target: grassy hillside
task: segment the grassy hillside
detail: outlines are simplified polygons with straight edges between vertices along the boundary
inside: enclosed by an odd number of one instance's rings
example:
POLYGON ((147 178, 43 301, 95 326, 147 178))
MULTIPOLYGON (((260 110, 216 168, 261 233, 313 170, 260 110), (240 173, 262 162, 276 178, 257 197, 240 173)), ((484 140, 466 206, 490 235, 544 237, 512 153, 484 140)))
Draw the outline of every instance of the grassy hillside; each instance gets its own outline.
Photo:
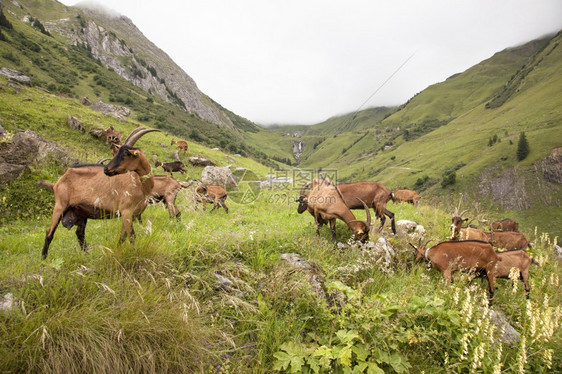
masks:
MULTIPOLYGON (((79 249, 74 233, 61 229, 55 235, 47 261, 40 261, 40 250, 49 219, 39 216, 0 226, 0 258, 4 265, 0 273, 0 295, 13 294, 14 308, 0 312, 0 369, 4 372, 85 372, 100 371, 257 373, 330 371, 341 374, 349 370, 405 373, 458 371, 554 372, 562 370, 560 320, 562 303, 558 284, 562 269, 553 254, 553 243, 546 235, 530 236, 536 244, 532 253, 542 264, 531 269, 531 299, 526 302, 521 283, 500 279, 492 310, 502 312, 521 335, 519 343, 501 343, 487 304, 486 286, 475 280, 469 287, 467 276, 456 276, 454 284, 446 284, 441 274, 414 261, 408 238, 388 237, 397 255, 387 262, 384 251, 354 246, 335 250, 326 227, 317 238, 311 215, 297 215, 293 200, 264 190, 253 204, 241 205, 227 200, 231 213, 195 211, 189 192, 182 192, 178 199, 183 222, 170 221, 162 206, 149 207, 143 216, 144 224, 135 224, 137 235, 135 244, 118 244, 120 220, 90 221, 85 235, 90 247, 86 254, 79 249), (295 252, 312 265, 312 274, 288 266, 280 255, 295 252), (325 301, 309 283, 312 275, 324 282, 325 291, 335 297, 325 301)), ((388 205, 400 218, 414 220, 426 226, 428 238, 441 239, 448 235, 449 215, 430 206, 388 205)), ((345 241, 351 235, 344 225, 338 222, 338 239, 345 241)), ((372 233, 373 241, 381 235, 372 233)))
MULTIPOLYGON (((414 253, 409 243, 419 243, 416 235, 391 235, 388 225, 380 232, 371 231, 371 241, 387 240, 393 251, 349 242, 350 232, 342 222, 337 222, 337 238, 349 247, 334 246, 326 226, 317 237, 312 216, 295 212, 299 183, 274 190, 260 190, 255 200, 242 204, 233 191, 226 202, 231 212, 195 209, 193 189, 181 190, 177 202, 183 221, 170 220, 162 204, 148 206, 141 223, 135 222, 136 242, 119 243, 120 219, 89 220, 86 232, 87 252, 81 251, 74 232, 58 228, 45 261, 40 254, 53 205, 53 194, 37 186, 38 180, 56 181, 68 165, 52 157, 40 164, 32 164, 20 178, 0 188, 0 372, 80 372, 212 373, 331 372, 335 373, 562 372, 562 301, 560 292, 561 262, 555 253, 560 227, 560 189, 544 180, 538 162, 560 144, 560 36, 545 46, 528 46, 529 65, 505 70, 495 57, 478 68, 482 72, 499 70, 510 83, 494 82, 496 88, 475 86, 469 99, 459 93, 448 107, 439 85, 416 97, 394 114, 364 111, 345 127, 335 118, 325 133, 316 127, 302 136, 306 143, 302 166, 317 169, 336 168, 339 180, 378 179, 391 186, 419 184, 423 197, 419 207, 389 202, 388 207, 399 220, 412 220, 425 227, 425 238, 434 244, 449 237, 450 209, 461 198, 470 215, 485 212, 489 218, 506 214, 516 218, 534 247, 528 252, 541 264, 530 269, 531 292, 528 301, 517 278, 499 280, 491 308, 488 303, 486 284, 459 273, 451 285, 425 263, 414 263, 414 253), (481 196, 494 195, 498 179, 512 189, 515 208, 499 207, 481 196), (531 151, 525 161, 515 161, 515 149, 520 131, 526 132, 531 151), (509 343, 494 321, 499 312, 519 335, 509 343), (456 182, 441 187, 446 171, 455 170, 456 182), (309 264, 290 265, 286 254, 297 254, 309 264), (495 134, 501 141, 488 145, 495 134), (409 123, 412 134, 403 132, 409 123)), ((238 117, 239 134, 229 133, 142 92, 92 60, 86 50, 72 48, 9 15, 13 30, 1 25, 0 64, 28 73, 36 86, 16 89, 0 76, 0 124, 8 134, 0 139, 0 147, 6 147, 18 130, 33 130, 83 162, 94 162, 110 154, 108 146, 87 131, 112 126, 126 135, 139 124, 158 127, 166 131, 147 135, 137 142, 151 161, 172 159, 171 137, 190 140, 190 155, 200 155, 223 165, 250 169, 260 176, 270 173, 270 167, 236 154, 255 150, 254 157, 278 165, 265 155, 271 153, 279 159, 289 157, 295 137, 255 130, 250 122, 238 117), (124 123, 83 106, 77 98, 90 94, 132 107, 133 115, 124 123), (69 129, 67 115, 79 118, 87 132, 69 129)), ((189 166, 186 178, 199 178, 202 169, 189 166)), ((464 87, 462 74, 443 83, 464 87)), ((365 219, 365 212, 357 211, 357 219, 365 219)), ((38 11, 47 3, 36 1, 38 11)))
MULTIPOLYGON (((145 124, 135 121, 122 122, 111 116, 94 111, 77 100, 54 95, 34 87, 18 89, 8 86, 6 77, 0 77, 0 124, 9 135, 0 142, 0 147, 17 132, 23 130, 31 130, 36 132, 47 140, 55 142, 63 147, 70 155, 84 163, 93 163, 102 158, 112 157, 109 146, 105 144, 105 139, 99 139, 89 134, 90 129, 104 129, 111 126, 126 136, 136 127, 145 124), (84 132, 68 128, 68 115, 78 118, 85 128, 84 132)), ((55 159, 45 165, 34 165, 20 179, 0 187, 0 196, 6 199, 0 207, 0 221, 4 223, 31 215, 46 214, 52 208, 45 205, 52 200, 52 194, 36 186, 37 180, 44 179, 55 182, 68 165, 62 164, 55 159)), ((203 167, 190 166, 187 159, 191 156, 200 156, 212 160, 219 166, 230 165, 234 168, 239 167, 250 169, 260 176, 267 175, 269 168, 251 159, 233 154, 211 149, 203 145, 189 141, 189 154, 179 154, 188 168, 188 176, 177 176, 182 179, 188 178, 200 180, 203 167)), ((140 140, 142 147, 152 164, 157 159, 164 162, 174 160, 176 149, 170 145, 172 138, 180 139, 163 131, 162 133, 152 133, 140 140)), ((163 168, 155 168, 153 173, 164 174, 163 168)))
MULTIPOLYGON (((297 166, 307 169, 336 169, 340 181, 367 180, 381 181, 391 188, 406 187, 420 190, 428 202, 438 198, 448 210, 457 205, 462 193, 465 207, 471 209, 470 215, 483 214, 488 221, 510 216, 521 221, 528 226, 537 226, 555 236, 562 235, 558 210, 562 205, 562 190, 560 185, 543 179, 542 161, 553 149, 562 145, 562 119, 560 114, 562 78, 562 51, 559 46, 561 38, 559 34, 499 52, 464 72, 455 75, 443 82, 432 85, 401 106, 383 114, 380 110, 358 112, 354 121, 351 113, 308 128, 298 127, 275 128, 271 132, 300 131, 305 148, 297 166), (516 158, 517 143, 521 132, 525 133, 532 150, 525 160, 518 162, 516 158), (513 187, 497 190, 497 185, 502 183, 513 187), (444 187, 451 175, 456 179, 444 187), (355 120, 362 125, 354 126, 355 120)), ((263 148, 266 153, 277 152, 287 154, 294 138, 284 136, 277 144, 278 149, 263 148)))
MULTIPOLYGON (((257 148, 250 147, 245 140, 245 133, 260 131, 259 127, 247 120, 223 108, 224 115, 229 117, 236 127, 235 131, 204 120, 194 113, 188 113, 177 105, 163 101, 159 96, 151 94, 132 84, 111 70, 104 67, 99 60, 94 59, 90 51, 83 45, 71 45, 65 37, 56 32, 48 33, 42 32, 41 26, 49 21, 67 17, 75 21, 77 30, 88 18, 76 8, 67 8, 55 1, 45 0, 31 3, 21 8, 10 2, 5 4, 3 13, 12 28, 2 27, 3 40, 0 40, 0 66, 20 71, 31 78, 34 85, 39 86, 53 93, 75 98, 89 97, 92 102, 100 101, 126 106, 132 111, 131 118, 147 126, 159 128, 180 137, 213 147, 218 147, 228 152, 252 157, 262 163, 274 164, 257 148), (22 21, 25 15, 33 15, 31 24, 22 21)), ((119 23, 114 22, 109 25, 118 29, 119 23)), ((220 106, 209 98, 205 99, 220 108, 220 106)), ((138 56, 141 61, 149 57, 138 56)), ((123 38, 120 43, 128 44, 123 38)), ((130 68, 136 66, 131 61, 130 68)), ((111 37, 117 38, 114 32, 111 37)), ((171 88, 169 93, 173 96, 171 88)))

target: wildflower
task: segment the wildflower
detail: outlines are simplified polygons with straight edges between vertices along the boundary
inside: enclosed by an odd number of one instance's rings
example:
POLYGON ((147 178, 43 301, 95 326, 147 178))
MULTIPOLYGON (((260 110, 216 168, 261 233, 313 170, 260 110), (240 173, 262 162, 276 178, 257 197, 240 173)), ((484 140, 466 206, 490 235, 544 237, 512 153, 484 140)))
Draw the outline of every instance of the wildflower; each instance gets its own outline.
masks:
POLYGON ((521 340, 521 344, 519 353, 517 361, 518 371, 520 373, 525 373, 525 364, 527 363, 526 346, 526 336, 523 336, 521 340))
POLYGON ((475 372, 482 364, 482 359, 484 358, 485 350, 485 344, 484 342, 479 345, 479 346, 475 348, 474 353, 473 359, 471 367, 472 367, 472 372, 475 372))
POLYGON ((512 282, 512 289, 511 293, 514 294, 517 292, 518 287, 519 273, 519 269, 518 269, 514 267, 510 269, 509 278, 512 282))
POLYGON ((548 369, 551 369, 552 367, 552 361, 553 349, 546 349, 543 354, 544 361, 548 369))

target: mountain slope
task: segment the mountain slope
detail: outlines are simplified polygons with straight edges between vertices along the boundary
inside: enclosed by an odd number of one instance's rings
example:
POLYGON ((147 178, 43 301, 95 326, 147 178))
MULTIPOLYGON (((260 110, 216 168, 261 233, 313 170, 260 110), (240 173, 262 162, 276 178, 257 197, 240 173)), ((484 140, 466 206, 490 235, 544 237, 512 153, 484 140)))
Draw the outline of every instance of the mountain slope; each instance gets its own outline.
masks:
POLYGON ((13 27, 2 29, 3 40, 1 41, 0 66, 20 71, 32 78, 34 84, 54 92, 77 98, 89 97, 91 101, 103 101, 125 106, 132 110, 130 117, 149 126, 163 129, 177 136, 231 152, 253 157, 264 163, 270 163, 265 155, 245 142, 245 133, 261 131, 258 126, 222 107, 199 91, 191 78, 184 72, 165 54, 147 40, 127 18, 113 18, 91 10, 65 6, 53 0, 10 2, 3 4, 3 13, 13 27))

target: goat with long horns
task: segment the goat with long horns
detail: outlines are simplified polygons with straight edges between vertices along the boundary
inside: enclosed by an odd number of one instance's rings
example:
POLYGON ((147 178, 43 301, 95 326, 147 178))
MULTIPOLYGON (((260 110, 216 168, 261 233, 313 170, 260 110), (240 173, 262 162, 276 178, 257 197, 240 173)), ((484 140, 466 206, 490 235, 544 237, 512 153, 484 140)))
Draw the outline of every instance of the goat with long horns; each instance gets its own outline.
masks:
POLYGON ((50 226, 47 230, 42 251, 43 260, 47 257, 49 247, 57 227, 60 222, 68 229, 77 226, 76 233, 81 249, 86 250, 85 230, 88 219, 114 218, 118 216, 122 217, 121 242, 128 236, 134 236, 133 219, 140 216, 147 205, 147 197, 151 194, 154 182, 152 178, 140 178, 151 172, 150 165, 144 153, 138 148, 134 147, 135 142, 141 137, 147 133, 161 130, 138 127, 129 136, 123 145, 119 146, 117 154, 107 165, 97 164, 76 165, 66 170, 56 183, 40 182, 41 186, 50 189, 54 192, 55 202, 50 226))

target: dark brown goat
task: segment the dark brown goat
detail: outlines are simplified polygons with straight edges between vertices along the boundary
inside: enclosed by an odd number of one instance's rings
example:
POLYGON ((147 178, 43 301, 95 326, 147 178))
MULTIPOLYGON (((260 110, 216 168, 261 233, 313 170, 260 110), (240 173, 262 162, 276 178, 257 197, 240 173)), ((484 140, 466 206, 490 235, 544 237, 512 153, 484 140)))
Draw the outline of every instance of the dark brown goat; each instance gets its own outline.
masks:
POLYGON ((424 257, 430 261, 433 267, 442 272, 445 278, 448 282, 452 282, 452 273, 459 270, 472 270, 486 274, 489 282, 489 295, 491 300, 494 294, 496 273, 495 270, 496 265, 499 260, 498 256, 490 243, 474 240, 466 241, 450 241, 442 242, 430 248, 426 248, 427 244, 422 246, 417 247, 410 243, 410 244, 416 251, 416 262, 421 261, 424 257))
POLYGON ((408 189, 396 189, 393 193, 394 200, 397 202, 406 202, 416 206, 418 202, 421 197, 416 191, 408 189))
POLYGON ((201 203, 203 204, 203 210, 206 210, 206 204, 211 203, 214 205, 210 212, 220 207, 221 207, 228 213, 228 208, 225 203, 225 201, 228 195, 226 190, 223 187, 212 185, 207 186, 203 185, 196 188, 194 196, 197 208, 198 204, 201 203))
POLYGON ((141 176, 148 174, 151 170, 148 161, 142 151, 138 148, 133 147, 134 143, 146 133, 160 130, 137 128, 129 136, 124 145, 120 147, 118 153, 105 167, 99 164, 89 165, 81 165, 67 169, 55 184, 44 182, 44 186, 53 190, 55 199, 51 223, 47 230, 42 251, 42 258, 47 257, 49 247, 57 227, 60 222, 69 229, 73 226, 77 226, 76 234, 81 247, 86 250, 85 230, 88 219, 112 218, 118 216, 122 216, 122 227, 120 240, 124 240, 128 235, 134 235, 132 223, 134 218, 139 217, 147 206, 146 201, 152 190, 153 186, 152 178, 141 180, 141 176))
POLYGON ((505 218, 505 219, 493 222, 490 226, 491 231, 513 231, 518 232, 519 230, 519 224, 515 221, 511 219, 507 218, 505 218))
POLYGON ((183 151, 186 152, 188 151, 188 146, 187 142, 181 140, 177 141, 174 139, 171 140, 171 145, 176 145, 177 147, 178 148, 183 151))
POLYGON ((324 222, 329 222, 332 233, 332 239, 336 242, 336 219, 342 219, 353 232, 354 239, 366 243, 369 239, 369 235, 371 220, 370 212, 366 204, 360 201, 362 203, 367 215, 367 221, 357 220, 344 200, 338 186, 331 184, 329 180, 324 178, 315 178, 312 183, 312 187, 306 199, 305 203, 308 209, 312 209, 317 227, 317 232, 324 222))
MULTIPOLYGON (((394 213, 390 212, 386 207, 387 202, 393 199, 391 191, 385 186, 378 182, 368 182, 343 183, 337 185, 338 190, 349 209, 364 209, 364 203, 369 208, 373 208, 377 217, 381 219, 381 224, 378 231, 382 231, 387 215, 391 220, 391 227, 394 234, 396 234, 394 213)), ((303 208, 303 211, 307 209, 308 199, 304 192, 310 185, 310 181, 301 188, 301 193, 298 200, 299 204, 299 210, 303 208)))
POLYGON ((163 163, 156 159, 155 163, 155 167, 157 167, 162 166, 162 167, 165 171, 170 173, 170 175, 173 175, 173 172, 180 172, 181 174, 185 174, 186 172, 185 164, 183 162, 179 161, 175 161, 171 162, 163 163))

